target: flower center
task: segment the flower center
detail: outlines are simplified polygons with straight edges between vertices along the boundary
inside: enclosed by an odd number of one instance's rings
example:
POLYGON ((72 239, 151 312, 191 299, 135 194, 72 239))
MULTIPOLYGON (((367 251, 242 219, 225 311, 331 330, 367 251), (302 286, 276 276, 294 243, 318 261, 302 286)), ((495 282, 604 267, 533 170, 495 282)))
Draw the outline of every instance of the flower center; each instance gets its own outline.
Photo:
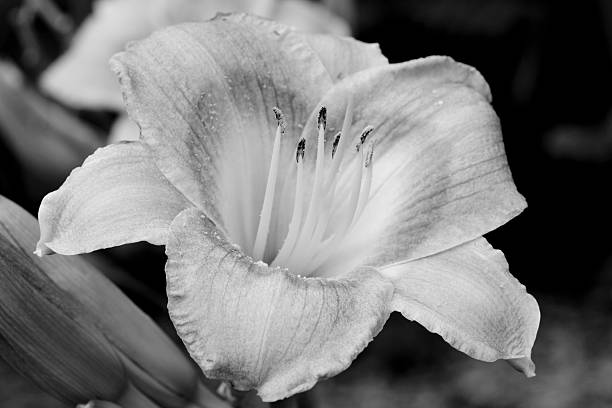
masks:
POLYGON ((269 238, 274 204, 290 202, 282 197, 275 199, 281 152, 281 139, 285 136, 286 128, 284 117, 279 108, 273 108, 278 124, 273 146, 263 202, 256 234, 251 253, 254 259, 264 261, 271 265, 288 268, 292 273, 308 276, 325 274, 325 264, 331 261, 340 245, 352 232, 362 216, 370 198, 372 181, 374 142, 369 138, 374 128, 367 126, 360 134, 350 137, 349 130, 352 120, 352 103, 348 103, 341 131, 327 142, 333 145, 326 148, 325 135, 327 124, 327 111, 325 107, 320 108, 317 121, 316 158, 314 162, 314 178, 310 177, 311 170, 305 167, 306 141, 303 137, 298 141, 295 151, 295 187, 292 208, 284 237, 274 240, 269 238), (276 248, 267 248, 277 241, 276 248))

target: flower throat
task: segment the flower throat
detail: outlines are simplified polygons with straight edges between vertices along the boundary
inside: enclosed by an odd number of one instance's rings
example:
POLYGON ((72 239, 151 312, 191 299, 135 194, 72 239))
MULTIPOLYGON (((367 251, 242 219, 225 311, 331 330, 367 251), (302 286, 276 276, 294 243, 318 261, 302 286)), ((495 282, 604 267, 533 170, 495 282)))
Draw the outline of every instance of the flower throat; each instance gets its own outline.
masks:
POLYGON ((277 242, 283 243, 277 248, 267 248, 271 241, 269 236, 281 159, 281 142, 286 133, 286 124, 283 113, 277 107, 273 109, 278 124, 275 136, 256 236, 252 248, 242 248, 256 260, 261 260, 271 265, 287 268, 293 273, 306 276, 316 275, 316 271, 328 261, 338 246, 349 234, 360 219, 369 200, 372 181, 374 141, 369 140, 373 129, 370 125, 365 127, 362 132, 352 138, 348 137, 348 131, 352 121, 352 103, 349 101, 341 130, 329 142, 327 158, 325 152, 325 133, 327 126, 327 110, 325 106, 319 110, 317 121, 316 157, 314 165, 314 177, 310 190, 306 184, 308 175, 305 166, 306 140, 303 136, 298 142, 295 151, 296 176, 292 210, 286 235, 277 242), (340 178, 340 171, 349 171, 349 178, 340 178), (340 168, 343 163, 349 168, 340 168), (354 149, 349 147, 352 142, 354 149))

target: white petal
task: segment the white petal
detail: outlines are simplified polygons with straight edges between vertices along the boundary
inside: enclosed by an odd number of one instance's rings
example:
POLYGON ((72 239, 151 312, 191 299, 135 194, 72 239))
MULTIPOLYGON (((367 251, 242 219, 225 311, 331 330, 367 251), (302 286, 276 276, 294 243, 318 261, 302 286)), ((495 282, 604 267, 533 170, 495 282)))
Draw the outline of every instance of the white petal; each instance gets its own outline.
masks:
MULTIPOLYGON (((500 226, 518 214, 526 205, 522 196, 517 192, 506 161, 499 121, 491 106, 488 85, 475 69, 456 62, 447 57, 431 57, 404 63, 378 67, 359 72, 340 82, 329 91, 319 104, 328 106, 328 150, 335 130, 340 129, 348 99, 353 97, 355 116, 349 137, 356 137, 366 125, 374 126, 374 131, 369 139, 377 141, 373 158, 372 194, 359 223, 330 262, 340 265, 349 255, 355 264, 383 265, 430 255, 474 239, 500 226)), ((312 119, 304 129, 304 136, 311 139, 317 125, 312 119)), ((355 160, 360 157, 349 142, 347 156, 355 160)), ((352 175, 345 171, 341 177, 348 181, 352 175)), ((344 169, 352 168, 346 163, 344 169)))
POLYGON ((144 37, 154 30, 157 24, 154 11, 159 0, 102 0, 96 2, 93 13, 82 25, 73 39, 69 50, 55 61, 42 75, 40 84, 44 90, 67 104, 82 108, 123 110, 123 105, 117 81, 108 64, 110 57, 123 49, 127 42, 144 37))
POLYGON ((393 307, 407 318, 419 322, 430 331, 438 334, 454 347, 474 358, 486 361, 501 359, 519 359, 520 369, 528 376, 534 375, 534 365, 530 361, 531 353, 540 321, 540 314, 537 302, 508 271, 508 265, 502 252, 492 248, 484 238, 480 238, 436 255, 380 269, 382 274, 393 281, 395 288, 393 307))
POLYGON ((329 9, 322 5, 308 0, 282 0, 277 2, 276 6, 268 17, 306 32, 317 33, 327 33, 337 35, 350 35, 350 28, 346 21, 332 13, 329 9))
POLYGON ((121 141, 137 141, 140 136, 140 130, 138 126, 130 117, 122 113, 113 124, 112 128, 111 128, 109 137, 107 142, 108 144, 117 143, 121 141))
POLYGON ((255 263, 230 244, 219 232, 213 223, 196 209, 184 210, 173 222, 171 236, 167 246, 168 261, 166 268, 170 315, 178 332, 194 360, 198 363, 207 376, 231 381, 235 387, 241 390, 256 388, 264 401, 274 401, 311 388, 319 379, 332 376, 347 368, 355 357, 381 329, 389 314, 387 305, 393 293, 392 285, 371 268, 365 268, 355 271, 342 280, 328 280, 297 277, 277 268, 271 269, 261 262, 255 263))
POLYGON ((191 206, 187 199, 175 189, 156 167, 147 148, 139 142, 124 142, 99 149, 84 162, 82 167, 75 169, 60 188, 43 199, 39 211, 41 235, 37 248, 39 254, 54 252, 70 255, 140 241, 147 241, 154 244, 165 244, 170 223, 179 212, 191 206))
POLYGON ((354 73, 370 68, 388 64, 388 59, 382 54, 378 44, 374 44, 364 43, 349 37, 341 37, 329 35, 317 34, 308 34, 303 36, 317 54, 334 82, 336 82, 354 73))

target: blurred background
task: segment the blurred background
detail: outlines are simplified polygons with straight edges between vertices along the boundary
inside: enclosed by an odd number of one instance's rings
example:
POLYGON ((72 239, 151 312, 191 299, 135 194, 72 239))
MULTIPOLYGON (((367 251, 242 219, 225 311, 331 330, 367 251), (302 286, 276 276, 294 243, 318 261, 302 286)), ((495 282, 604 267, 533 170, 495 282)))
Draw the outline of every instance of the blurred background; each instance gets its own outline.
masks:
MULTIPOLYGON (((478 68, 491 85, 495 108, 501 119, 508 158, 518 189, 530 204, 524 213, 487 237, 492 244, 504 251, 513 273, 538 300, 543 316, 533 354, 538 376, 528 380, 502 362, 480 363, 452 349, 439 337, 396 314, 349 370, 319 384, 306 398, 315 407, 612 407, 612 213, 612 196, 609 192, 612 167, 612 6, 611 0, 554 1, 536 0, 373 0, 277 1, 284 7, 256 2, 200 0, 207 6, 198 6, 202 20, 214 16, 216 9, 253 11, 308 29, 348 34, 367 42, 378 42, 391 63, 440 53, 478 68)), ((35 214, 43 195, 57 188, 73 168, 98 147, 133 131, 122 119, 121 108, 100 99, 88 98, 86 88, 76 90, 84 99, 61 93, 63 88, 48 81, 52 67, 72 52, 85 62, 96 63, 92 45, 99 37, 109 51, 158 27, 195 14, 176 12, 177 2, 163 12, 139 13, 142 30, 126 23, 129 9, 104 12, 89 0, 1 0, 0 5, 0 193, 35 214), (95 34, 82 32, 88 24, 95 34)), ((141 307, 172 334, 165 310, 163 249, 145 245, 132 245, 88 255, 141 307)), ((19 377, 0 361, 0 407, 62 407, 19 377)), ((163 1, 118 0, 134 4, 141 12, 163 1)))

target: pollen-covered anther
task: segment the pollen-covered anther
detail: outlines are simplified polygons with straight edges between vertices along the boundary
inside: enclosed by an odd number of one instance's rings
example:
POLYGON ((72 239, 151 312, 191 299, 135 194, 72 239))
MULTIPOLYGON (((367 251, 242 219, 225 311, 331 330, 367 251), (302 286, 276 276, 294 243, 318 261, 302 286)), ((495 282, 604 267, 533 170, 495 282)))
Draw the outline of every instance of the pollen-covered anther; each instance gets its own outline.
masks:
POLYGON ((361 148, 365 143, 368 137, 372 132, 374 130, 372 126, 366 126, 361 133, 359 143, 355 145, 356 151, 359 152, 361 148))
POLYGON ((301 138, 298 143, 297 145, 296 152, 296 163, 299 163, 304 158, 306 142, 304 138, 301 138))
POLYGON ((282 134, 286 134, 286 122, 283 114, 281 110, 277 107, 273 107, 273 111, 279 127, 282 134))
POLYGON ((332 147, 332 154, 331 152, 332 159, 333 159, 337 150, 340 140, 341 136, 341 132, 339 132, 335 135, 334 140, 332 147))
POLYGON ((320 130, 321 126, 324 131, 326 129, 327 115, 327 110, 325 106, 323 106, 319 111, 317 123, 320 130))

